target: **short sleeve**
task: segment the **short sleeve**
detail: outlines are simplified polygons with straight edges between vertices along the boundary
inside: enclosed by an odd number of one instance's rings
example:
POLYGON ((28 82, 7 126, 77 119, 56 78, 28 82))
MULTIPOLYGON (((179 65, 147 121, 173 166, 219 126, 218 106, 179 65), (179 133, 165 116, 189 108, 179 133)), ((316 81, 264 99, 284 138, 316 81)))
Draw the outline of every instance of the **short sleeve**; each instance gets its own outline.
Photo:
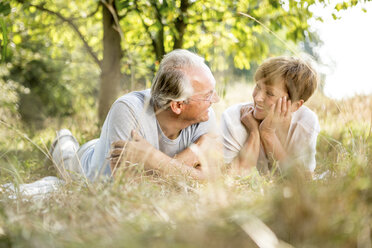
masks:
POLYGON ((138 122, 138 117, 135 112, 133 108, 127 103, 120 101, 114 103, 111 109, 110 114, 108 117, 108 136, 109 144, 112 144, 112 142, 120 140, 129 140, 131 137, 131 130, 136 129, 143 136, 142 131, 138 122))
POLYGON ((316 147, 318 134, 320 129, 318 120, 315 114, 312 116, 307 118, 311 118, 311 121, 307 120, 306 124, 301 122, 296 123, 294 127, 294 131, 288 143, 287 152, 288 150, 288 160, 292 161, 296 164, 301 164, 307 169, 312 172, 315 170, 316 164, 316 158, 315 160, 316 152, 316 147))

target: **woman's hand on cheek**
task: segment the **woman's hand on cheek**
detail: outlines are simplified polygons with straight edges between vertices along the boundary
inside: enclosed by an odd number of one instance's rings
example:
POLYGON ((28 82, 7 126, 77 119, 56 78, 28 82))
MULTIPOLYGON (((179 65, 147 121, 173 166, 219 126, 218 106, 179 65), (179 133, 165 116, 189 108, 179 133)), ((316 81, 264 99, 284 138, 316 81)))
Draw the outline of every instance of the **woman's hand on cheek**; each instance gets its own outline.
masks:
POLYGON ((258 132, 259 128, 259 121, 254 118, 253 114, 254 108, 251 106, 245 105, 243 106, 242 106, 240 111, 241 117, 240 119, 243 124, 249 133, 254 132, 258 132))
POLYGON ((282 97, 278 99, 276 103, 272 105, 267 115, 264 120, 260 123, 259 129, 261 133, 270 134, 274 134, 277 129, 281 129, 285 127, 290 123, 291 119, 291 102, 289 99, 287 102, 286 97, 282 97))

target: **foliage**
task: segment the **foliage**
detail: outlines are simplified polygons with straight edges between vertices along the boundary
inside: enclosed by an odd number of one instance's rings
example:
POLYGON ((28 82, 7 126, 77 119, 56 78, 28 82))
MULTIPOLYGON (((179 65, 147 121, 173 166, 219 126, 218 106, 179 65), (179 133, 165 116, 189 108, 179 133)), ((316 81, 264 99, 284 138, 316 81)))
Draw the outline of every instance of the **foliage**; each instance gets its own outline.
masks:
POLYGON ((288 1, 288 6, 283 8, 284 3, 277 1, 210 1, 206 0, 193 2, 181 0, 177 1, 161 1, 145 0, 132 2, 127 0, 123 1, 117 0, 119 14, 125 16, 121 21, 125 38, 129 51, 135 50, 130 48, 141 44, 145 53, 159 61, 165 53, 181 47, 193 50, 205 57, 214 70, 223 70, 231 66, 241 69, 249 69, 252 61, 259 62, 269 54, 270 43, 280 47, 285 48, 284 44, 272 42, 273 37, 267 34, 266 30, 256 21, 240 15, 239 12, 247 13, 270 29, 276 31, 285 30, 284 37, 294 41, 303 40, 306 35, 312 35, 307 32, 308 28, 307 20, 313 15, 308 8, 315 1, 288 1), (234 64, 227 64, 225 58, 231 56, 234 64))
POLYGON ((1 32, 0 43, 0 50, 1 62, 4 62, 7 54, 8 37, 7 36, 7 28, 4 19, 4 17, 9 15, 11 10, 10 5, 9 3, 0 2, 0 28, 1 32))
MULTIPOLYGON (((196 52, 205 57, 213 71, 229 71, 237 74, 253 68, 269 55, 291 53, 283 42, 292 41, 291 48, 303 40, 307 50, 318 43, 316 36, 310 32, 307 20, 312 17, 311 7, 316 1, 292 0, 287 1, 269 0, 258 1, 228 0, 213 1, 209 0, 192 1, 188 0, 164 1, 149 0, 83 1, 39 1, 11 0, 6 4, 2 4, 0 10, 7 15, 2 23, 7 25, 4 30, 8 30, 11 47, 7 61, 15 66, 18 60, 13 60, 14 56, 22 57, 25 49, 34 54, 27 58, 30 62, 40 55, 55 60, 76 63, 81 63, 80 58, 85 62, 96 77, 94 86, 89 80, 91 87, 85 91, 97 94, 83 97, 93 98, 99 96, 99 119, 103 120, 109 107, 118 95, 119 89, 135 89, 137 83, 141 82, 141 87, 148 87, 160 61, 164 54, 176 48, 185 48, 196 52), (104 39, 104 34, 113 29, 120 34, 119 42, 114 43, 114 39, 104 39), (34 42, 44 45, 42 54, 23 45, 34 42), (108 9, 112 25, 101 26, 108 9), (276 39, 268 30, 274 31, 283 41, 276 39), (249 14, 249 18, 239 13, 249 14), (10 5, 13 10, 9 13, 10 5), (109 53, 108 48, 113 49, 109 53)), ((55 110, 62 111, 56 115, 66 115, 66 106, 59 99, 54 101, 63 104, 55 110)), ((228 75, 220 79, 227 83, 231 81, 228 75)), ((355 5, 355 1, 351 1, 345 8, 355 5)), ((73 74, 73 82, 80 76, 73 74)), ((68 70, 63 69, 63 74, 68 74, 68 70)), ((51 94, 51 99, 59 94, 51 94)), ((66 82, 58 81, 64 86, 66 82)), ((60 90, 66 89, 61 85, 60 90)))
POLYGON ((12 80, 18 82, 23 86, 21 91, 19 93, 21 98, 19 110, 24 120, 29 121, 37 114, 41 114, 43 113, 48 116, 54 116, 59 115, 64 116, 73 114, 74 95, 72 91, 67 88, 61 81, 62 75, 62 67, 60 66, 54 65, 52 61, 35 60, 31 60, 24 65, 20 64, 21 65, 14 64, 6 80, 12 80), (35 109, 30 109, 31 106, 35 109), (36 99, 40 99, 37 102, 36 99))
POLYGON ((98 72, 91 63, 85 62, 90 59, 87 54, 81 51, 84 49, 71 39, 72 34, 71 29, 60 27, 61 24, 52 25, 48 24, 50 16, 46 15, 39 15, 34 8, 20 8, 23 6, 13 4, 13 8, 18 8, 23 11, 12 11, 5 19, 11 43, 6 60, 7 64, 1 68, 0 77, 2 84, 13 90, 13 94, 17 94, 18 101, 3 101, 1 107, 15 109, 21 114, 23 120, 36 127, 41 127, 46 117, 63 117, 83 110, 87 107, 95 106, 95 100, 97 89, 98 72))
MULTIPOLYGON (((148 87, 159 62, 165 53, 177 48, 187 48, 204 56, 214 71, 246 70, 257 64, 270 53, 283 53, 285 46, 271 37, 259 22, 295 42, 312 35, 308 31, 307 19, 313 14, 308 10, 311 2, 289 0, 287 8, 283 8, 283 2, 270 0, 260 1, 211 1, 207 0, 193 1, 186 0, 168 1, 143 0, 139 1, 126 0, 108 1, 35 1, 13 0, 9 2, 13 10, 7 18, 7 22, 12 47, 7 61, 16 67, 17 63, 16 57, 22 57, 24 52, 35 55, 28 56, 28 62, 22 61, 24 65, 40 56, 52 59, 76 63, 76 57, 82 57, 90 66, 96 75, 100 74, 100 85, 86 90, 91 91, 99 90, 99 118, 102 123, 110 106, 117 96, 120 84, 126 89, 134 89, 137 82, 142 82, 142 86, 148 87), (42 44, 45 48, 41 52, 29 48, 31 43, 42 44), (114 27, 114 34, 120 33, 120 37, 108 39, 104 39, 104 34, 111 32, 114 27), (113 25, 100 26, 107 18, 107 8, 113 25), (241 16, 239 12, 249 13, 254 20, 241 16), (122 41, 115 43, 116 38, 122 41), (77 50, 79 55, 73 56, 77 50)), ((49 97, 51 101, 61 105, 53 110, 59 116, 74 112, 65 112, 67 106, 56 95, 69 95, 62 93, 52 93, 49 97)), ((40 104, 47 102, 41 94, 42 90, 33 89, 36 95, 35 106, 38 99, 43 99, 40 104)), ((64 81, 58 80, 59 84, 65 85, 64 81)), ((51 110, 44 113, 50 117, 51 110)), ((65 87, 55 87, 64 91, 65 87)), ((228 82, 227 76, 222 80, 228 82)), ((85 97, 96 97, 95 94, 85 97)), ((64 69, 63 74, 69 73, 64 69)))

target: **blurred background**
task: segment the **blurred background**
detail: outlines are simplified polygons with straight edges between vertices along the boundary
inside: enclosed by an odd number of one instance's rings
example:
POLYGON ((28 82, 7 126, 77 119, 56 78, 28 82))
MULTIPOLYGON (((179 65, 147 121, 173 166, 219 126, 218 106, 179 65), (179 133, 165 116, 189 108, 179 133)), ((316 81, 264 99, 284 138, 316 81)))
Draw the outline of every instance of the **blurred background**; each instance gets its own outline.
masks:
POLYGON ((322 73, 322 84, 319 88, 322 93, 337 99, 357 93, 368 93, 372 87, 368 61, 371 56, 371 33, 368 27, 371 22, 372 3, 368 1, 262 0, 232 0, 218 1, 202 0, 198 1, 184 0, 171 1, 147 0, 133 1, 129 0, 53 1, 39 1, 9 0, 0 2, 1 29, 0 104, 3 121, 7 121, 5 115, 12 115, 26 123, 28 128, 39 129, 44 128, 50 119, 63 121, 65 117, 82 114, 91 118, 97 126, 101 124, 114 100, 126 92, 150 87, 152 79, 164 54, 176 48, 188 49, 205 57, 216 77, 220 94, 224 96, 229 87, 237 82, 252 83, 252 77, 257 66, 267 57, 281 55, 293 55, 313 59, 322 73), (251 17, 242 16, 240 12, 251 17))

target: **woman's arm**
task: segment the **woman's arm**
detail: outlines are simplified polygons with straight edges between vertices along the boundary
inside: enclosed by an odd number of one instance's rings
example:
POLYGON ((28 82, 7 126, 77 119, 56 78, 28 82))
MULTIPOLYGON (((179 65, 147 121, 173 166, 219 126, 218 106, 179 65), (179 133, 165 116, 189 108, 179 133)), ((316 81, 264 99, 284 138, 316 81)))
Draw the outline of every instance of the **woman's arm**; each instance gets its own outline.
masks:
POLYGON ((287 101, 285 97, 278 99, 277 103, 272 105, 268 114, 265 118, 261 123, 259 127, 260 137, 267 156, 269 160, 274 161, 284 161, 287 157, 287 152, 285 148, 285 144, 291 120, 291 109, 290 111, 291 101, 289 100, 287 101))
POLYGON ((233 170, 233 173, 244 174, 252 168, 256 167, 259 154, 260 144, 259 123, 253 116, 253 107, 246 105, 241 108, 240 112, 241 116, 241 121, 248 133, 248 137, 238 155, 233 161, 231 165, 231 169, 233 170))

